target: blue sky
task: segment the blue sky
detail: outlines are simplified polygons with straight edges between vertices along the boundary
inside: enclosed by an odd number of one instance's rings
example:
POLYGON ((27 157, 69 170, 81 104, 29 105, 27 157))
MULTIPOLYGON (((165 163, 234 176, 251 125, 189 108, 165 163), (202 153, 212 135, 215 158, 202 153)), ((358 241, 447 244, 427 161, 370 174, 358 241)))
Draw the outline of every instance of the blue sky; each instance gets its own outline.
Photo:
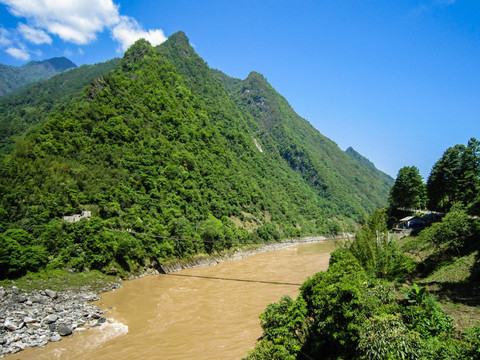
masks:
POLYGON ((40 60, 56 56, 66 56, 78 65, 97 63, 119 56, 138 37, 144 37, 156 45, 178 30, 183 30, 198 53, 209 65, 235 77, 244 79, 250 71, 259 71, 288 100, 296 112, 343 149, 351 146, 375 163, 378 168, 395 177, 402 166, 417 166, 425 179, 433 165, 448 147, 461 143, 466 144, 470 137, 480 137, 480 0, 348 0, 286 1, 220 0, 216 1, 148 0, 139 1, 95 0, 70 1, 52 0, 0 0, 0 63, 19 66, 31 60, 40 60))

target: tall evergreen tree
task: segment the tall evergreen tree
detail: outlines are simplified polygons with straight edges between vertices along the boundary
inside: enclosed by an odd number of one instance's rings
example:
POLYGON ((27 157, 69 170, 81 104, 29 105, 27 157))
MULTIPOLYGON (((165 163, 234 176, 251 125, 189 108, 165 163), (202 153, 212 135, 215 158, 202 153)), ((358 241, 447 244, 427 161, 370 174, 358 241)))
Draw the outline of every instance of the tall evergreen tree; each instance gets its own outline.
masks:
POLYGON ((427 181, 427 190, 429 201, 429 208, 433 210, 448 211, 455 202, 460 202, 467 207, 477 201, 480 188, 480 141, 472 137, 466 146, 462 144, 448 148, 434 166, 427 181))
POLYGON ((426 188, 418 168, 414 166, 406 166, 400 169, 395 182, 390 192, 389 198, 390 206, 396 208, 420 208, 426 205, 426 188))
POLYGON ((465 146, 461 144, 449 148, 445 151, 441 159, 438 160, 433 167, 427 181, 427 192, 429 200, 428 207, 433 210, 437 210, 444 211, 449 209, 453 203, 457 201, 456 197, 457 193, 457 185, 461 170, 461 154, 465 151, 465 146))
POLYGON ((463 202, 464 206, 474 202, 480 190, 480 141, 474 138, 470 138, 468 144, 460 158, 460 177, 458 181, 458 199, 463 202))

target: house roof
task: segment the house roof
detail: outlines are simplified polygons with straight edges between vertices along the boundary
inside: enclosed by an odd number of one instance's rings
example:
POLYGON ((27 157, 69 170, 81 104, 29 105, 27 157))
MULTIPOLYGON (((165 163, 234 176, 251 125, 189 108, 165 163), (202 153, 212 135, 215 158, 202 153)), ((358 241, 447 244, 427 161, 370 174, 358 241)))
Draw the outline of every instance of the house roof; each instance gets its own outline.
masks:
POLYGON ((415 216, 409 216, 405 217, 399 220, 400 221, 402 222, 414 220, 416 219, 421 220, 419 217, 415 216))

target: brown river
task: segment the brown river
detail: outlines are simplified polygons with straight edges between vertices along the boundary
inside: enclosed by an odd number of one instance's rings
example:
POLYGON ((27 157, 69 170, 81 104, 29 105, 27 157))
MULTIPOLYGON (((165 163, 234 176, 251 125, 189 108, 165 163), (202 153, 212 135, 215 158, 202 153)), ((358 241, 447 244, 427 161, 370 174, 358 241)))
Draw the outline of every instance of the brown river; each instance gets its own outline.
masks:
POLYGON ((284 295, 297 296, 300 284, 309 276, 328 267, 329 255, 339 244, 330 240, 314 243, 301 244, 293 247, 253 255, 246 258, 220 263, 216 265, 189 269, 165 275, 155 275, 124 282, 122 288, 103 294, 97 305, 104 310, 108 321, 102 326, 78 333, 57 343, 50 343, 43 348, 31 348, 6 358, 11 359, 163 359, 173 360, 230 359, 240 359, 254 347, 256 340, 262 333, 259 315, 269 303, 276 302, 284 295))

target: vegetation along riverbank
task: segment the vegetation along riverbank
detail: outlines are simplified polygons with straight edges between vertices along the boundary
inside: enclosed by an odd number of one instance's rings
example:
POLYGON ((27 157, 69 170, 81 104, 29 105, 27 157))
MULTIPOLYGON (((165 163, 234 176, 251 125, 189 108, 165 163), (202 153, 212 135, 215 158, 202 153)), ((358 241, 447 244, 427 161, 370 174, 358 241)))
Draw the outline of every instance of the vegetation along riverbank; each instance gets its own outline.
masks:
POLYGON ((304 282, 297 298, 283 297, 279 302, 269 305, 260 317, 264 334, 254 350, 244 358, 251 359, 480 359, 480 228, 479 214, 480 166, 480 142, 471 138, 467 146, 459 145, 448 149, 435 165, 425 185, 415 167, 402 168, 391 191, 390 207, 375 211, 347 246, 334 251, 331 255, 328 271, 318 273, 304 282), (429 204, 437 219, 427 223, 432 217, 421 212, 416 216, 397 208, 418 208, 420 204, 429 204), (389 227, 410 235, 399 240, 389 231, 389 227))

